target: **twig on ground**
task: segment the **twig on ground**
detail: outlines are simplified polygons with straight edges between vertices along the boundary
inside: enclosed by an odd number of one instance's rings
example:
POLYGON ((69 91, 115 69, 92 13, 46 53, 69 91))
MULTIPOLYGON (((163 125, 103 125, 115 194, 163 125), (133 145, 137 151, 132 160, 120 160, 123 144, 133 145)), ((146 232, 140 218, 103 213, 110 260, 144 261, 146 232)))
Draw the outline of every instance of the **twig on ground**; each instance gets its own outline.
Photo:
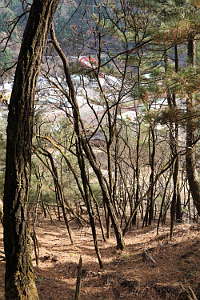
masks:
POLYGON ((82 258, 80 255, 79 263, 77 269, 77 276, 76 287, 75 296, 74 300, 78 300, 80 295, 81 280, 82 274, 82 258))

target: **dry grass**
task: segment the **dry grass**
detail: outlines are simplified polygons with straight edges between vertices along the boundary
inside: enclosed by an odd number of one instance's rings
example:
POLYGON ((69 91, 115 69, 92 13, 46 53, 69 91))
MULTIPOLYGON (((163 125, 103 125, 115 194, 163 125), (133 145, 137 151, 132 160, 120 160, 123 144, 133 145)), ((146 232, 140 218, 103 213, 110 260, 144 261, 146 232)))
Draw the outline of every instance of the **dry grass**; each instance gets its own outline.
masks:
MULTIPOLYGON (((46 221, 37 228, 37 233, 40 246, 40 253, 39 266, 35 267, 37 278, 37 284, 41 300, 73 300, 76 280, 77 265, 81 254, 83 261, 83 271, 80 300, 94 300, 143 299, 147 300, 166 299, 190 299, 188 298, 190 288, 196 293, 197 299, 200 299, 200 247, 199 226, 195 225, 185 224, 176 226, 173 239, 169 241, 169 227, 161 227, 159 235, 156 235, 156 230, 154 227, 136 230, 129 232, 126 238, 126 250, 122 252, 116 250, 114 238, 104 243, 100 240, 100 245, 104 266, 103 270, 99 269, 93 246, 92 236, 89 228, 79 229, 74 228, 73 233, 74 241, 74 245, 70 245, 69 240, 65 226, 57 221, 53 225, 48 221, 46 221), (143 257, 144 249, 156 262, 156 266, 150 263, 143 257)), ((0 266, 0 299, 3 299, 3 286, 4 268, 5 264, 1 261, 0 266)), ((2 237, 1 239, 0 249, 2 249, 2 237)), ((0 235, 2 236, 2 227, 0 235)))

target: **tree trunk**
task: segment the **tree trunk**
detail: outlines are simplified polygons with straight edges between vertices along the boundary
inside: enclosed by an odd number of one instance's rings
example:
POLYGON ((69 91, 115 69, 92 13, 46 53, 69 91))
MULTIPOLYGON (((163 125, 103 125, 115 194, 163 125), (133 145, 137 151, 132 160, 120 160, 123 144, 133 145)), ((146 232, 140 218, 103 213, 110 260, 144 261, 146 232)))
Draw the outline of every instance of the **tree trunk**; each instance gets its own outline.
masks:
POLYGON ((87 176, 84 158, 84 157, 80 142, 79 145, 77 142, 77 145, 78 161, 81 174, 82 182, 85 195, 85 202, 87 209, 88 214, 91 228, 92 232, 95 250, 98 260, 100 268, 103 268, 103 263, 101 257, 101 255, 98 244, 98 239, 96 229, 95 220, 91 202, 89 198, 90 198, 89 189, 89 184, 87 176))
MULTIPOLYGON (((178 145, 178 141, 179 131, 178 122, 176 119, 174 120, 169 119, 169 139, 171 154, 171 158, 176 157, 172 166, 172 170, 173 176, 172 174, 173 184, 173 191, 170 210, 170 215, 171 219, 170 224, 170 237, 172 237, 174 225, 175 220, 180 222, 181 220, 181 200, 180 196, 178 179, 179 169, 178 145)), ((176 101, 176 95, 175 93, 171 94, 170 90, 167 86, 167 95, 168 107, 170 111, 175 112, 177 108, 176 101)), ((174 46, 175 66, 174 64, 175 72, 177 73, 179 69, 179 64, 178 49, 177 45, 174 46)), ((168 69, 168 56, 166 51, 165 56, 165 71, 169 70, 168 69)))
POLYGON ((154 206, 155 202, 154 195, 154 191, 155 187, 154 187, 155 167, 155 150, 156 152, 155 143, 155 131, 154 133, 155 128, 153 124, 152 126, 150 123, 149 134, 149 165, 151 170, 149 178, 149 187, 147 197, 147 203, 145 216, 143 222, 143 227, 144 225, 146 226, 151 225, 153 220, 154 214, 154 206))
POLYGON ((85 131, 80 115, 79 109, 76 98, 76 94, 75 90, 70 74, 67 59, 65 55, 56 38, 55 33, 52 27, 51 34, 52 42, 56 50, 62 61, 66 80, 69 89, 69 93, 65 95, 72 106, 73 118, 73 122, 74 130, 76 134, 78 143, 83 150, 97 178, 102 192, 103 200, 106 205, 108 214, 112 222, 117 243, 117 248, 123 250, 125 246, 122 233, 115 211, 114 207, 109 196, 109 192, 107 188, 101 171, 99 167, 94 154, 91 147, 88 142, 86 138, 82 133, 85 131))
MULTIPOLYGON (((138 208, 139 205, 138 205, 140 201, 139 197, 140 189, 140 171, 139 166, 140 150, 140 146, 141 140, 140 142, 141 132, 141 124, 138 122, 137 143, 136 148, 136 153, 135 172, 136 188, 135 197, 134 210, 138 208)), ((136 210, 132 221, 132 225, 136 225, 137 221, 137 210, 136 210)), ((131 211, 131 216, 133 213, 133 208, 131 211)))
POLYGON ((48 29, 52 20, 53 14, 59 1, 57 0, 34 0, 31 8, 30 13, 24 33, 23 39, 17 65, 12 93, 9 108, 7 132, 6 174, 5 174, 4 197, 4 244, 6 260, 5 287, 5 297, 7 300, 38 299, 37 289, 36 289, 30 251, 30 244, 27 215, 28 197, 31 169, 31 153, 33 125, 34 100, 36 81, 40 66, 42 55, 46 41, 48 29))
MULTIPOLYGON (((200 214, 200 185, 198 180, 197 173, 195 165, 195 153, 194 138, 195 126, 194 122, 192 118, 194 111, 193 103, 194 101, 192 95, 188 95, 187 102, 186 100, 187 110, 186 132, 186 167, 187 177, 193 201, 198 213, 199 216, 200 214)), ((194 45, 194 39, 192 36, 188 41, 188 63, 189 65, 194 66, 195 62, 194 45)))

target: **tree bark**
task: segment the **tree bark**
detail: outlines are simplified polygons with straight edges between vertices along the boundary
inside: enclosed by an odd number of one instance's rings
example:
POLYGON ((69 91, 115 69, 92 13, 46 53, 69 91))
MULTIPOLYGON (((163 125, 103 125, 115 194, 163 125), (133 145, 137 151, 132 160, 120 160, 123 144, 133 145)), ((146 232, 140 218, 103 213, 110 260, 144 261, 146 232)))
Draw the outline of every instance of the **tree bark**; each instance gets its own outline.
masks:
POLYGON ((41 60, 47 37, 48 30, 59 0, 34 0, 32 4, 26 27, 24 33, 16 70, 13 88, 9 107, 7 135, 6 172, 5 176, 4 193, 4 244, 6 260, 5 285, 5 297, 7 300, 38 299, 38 295, 35 283, 30 251, 27 212, 29 187, 31 170, 31 154, 33 127, 34 101, 36 81, 38 73, 40 68, 41 60))

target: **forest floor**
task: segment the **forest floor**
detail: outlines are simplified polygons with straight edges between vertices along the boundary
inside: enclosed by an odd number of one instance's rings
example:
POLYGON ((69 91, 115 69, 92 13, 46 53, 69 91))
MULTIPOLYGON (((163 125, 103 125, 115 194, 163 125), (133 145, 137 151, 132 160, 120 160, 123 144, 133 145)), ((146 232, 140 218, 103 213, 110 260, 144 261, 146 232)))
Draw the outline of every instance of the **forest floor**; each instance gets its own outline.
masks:
MULTIPOLYGON (((92 236, 89 228, 73 228, 73 234, 74 244, 71 246, 67 233, 66 227, 61 222, 55 221, 53 225, 50 221, 44 220, 36 229, 40 248, 39 255, 39 265, 35 266, 35 259, 33 258, 36 275, 36 282, 41 300, 74 300, 77 272, 77 266, 81 254, 83 262, 80 297, 79 300, 116 300, 121 299, 125 300, 134 299, 152 300, 163 299, 168 299, 172 300, 177 299, 195 299, 193 292, 196 294, 196 299, 200 299, 200 225, 194 224, 183 224, 175 226, 173 239, 169 240, 169 228, 167 226, 160 228, 158 236, 154 226, 148 228, 133 230, 127 234, 125 241, 126 243, 126 249, 122 252, 115 249, 115 239, 110 239, 105 242, 99 241, 99 244, 104 265, 104 269, 100 271, 94 250, 92 236), (153 263, 149 257, 154 258, 153 263)), ((5 263, 0 261, 0 299, 4 300, 4 273, 5 263)), ((2 226, 0 226, 0 250, 3 250, 2 233, 2 226)))

